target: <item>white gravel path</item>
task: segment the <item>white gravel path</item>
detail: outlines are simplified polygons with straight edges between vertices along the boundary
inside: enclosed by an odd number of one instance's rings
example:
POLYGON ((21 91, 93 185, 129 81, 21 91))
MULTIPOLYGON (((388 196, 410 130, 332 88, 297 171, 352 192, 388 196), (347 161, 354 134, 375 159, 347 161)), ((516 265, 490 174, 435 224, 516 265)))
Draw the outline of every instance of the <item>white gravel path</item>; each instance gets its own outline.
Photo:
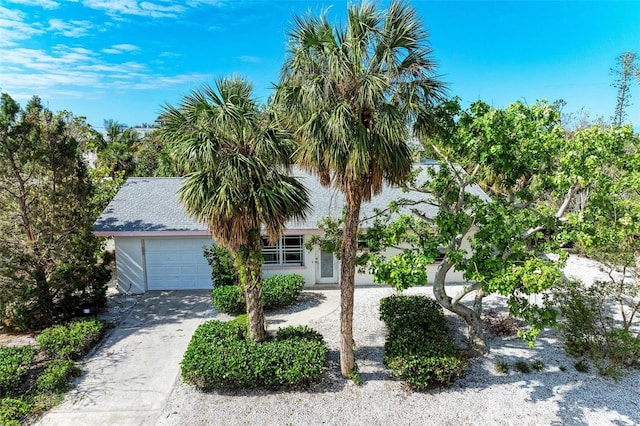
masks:
MULTIPOLYGON (((555 331, 546 329, 533 350, 516 337, 493 337, 489 339, 491 353, 484 357, 471 359, 467 374, 450 388, 421 393, 406 391, 401 383, 393 379, 382 363, 385 327, 378 317, 379 300, 394 292, 381 286, 356 289, 354 321, 354 338, 356 342, 356 358, 365 384, 357 386, 339 375, 338 352, 339 309, 324 311, 321 317, 307 320, 307 324, 323 334, 330 350, 328 367, 322 381, 309 390, 288 392, 253 391, 202 393, 179 381, 158 424, 168 425, 473 425, 640 425, 640 371, 632 371, 618 381, 600 376, 592 369, 587 373, 577 372, 574 367, 575 360, 564 353, 555 331), (511 365, 520 360, 528 361, 539 360, 545 364, 543 371, 526 374, 512 371, 508 376, 495 372, 496 361, 504 361, 511 365)), ((336 290, 305 291, 305 302, 312 306, 335 297, 336 290)), ((501 309, 501 300, 492 296, 485 301, 488 308, 501 309)), ((581 260, 569 267, 593 275, 581 260)), ((431 288, 409 289, 408 294, 431 294, 431 288)), ((463 329, 461 322, 449 314, 451 328, 463 329)), ((300 308, 294 308, 292 318, 301 323, 300 308)), ((276 321, 286 317, 281 312, 276 321)))

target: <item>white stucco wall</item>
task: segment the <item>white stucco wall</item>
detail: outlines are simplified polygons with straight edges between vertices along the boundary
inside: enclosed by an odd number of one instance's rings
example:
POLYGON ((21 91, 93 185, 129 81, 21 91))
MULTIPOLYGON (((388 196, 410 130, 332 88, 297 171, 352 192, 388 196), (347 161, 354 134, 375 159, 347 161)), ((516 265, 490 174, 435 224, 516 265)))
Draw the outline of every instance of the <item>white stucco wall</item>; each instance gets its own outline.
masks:
POLYGON ((126 293, 144 293, 146 290, 146 283, 145 264, 142 246, 142 239, 139 237, 114 237, 118 283, 118 287, 121 292, 126 293))

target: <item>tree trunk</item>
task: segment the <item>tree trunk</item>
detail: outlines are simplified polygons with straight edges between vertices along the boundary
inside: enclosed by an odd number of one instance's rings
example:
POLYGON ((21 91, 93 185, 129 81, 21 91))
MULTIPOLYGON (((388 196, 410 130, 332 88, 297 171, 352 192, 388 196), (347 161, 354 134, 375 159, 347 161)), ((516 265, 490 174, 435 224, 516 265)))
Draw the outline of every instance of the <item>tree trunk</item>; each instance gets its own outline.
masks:
POLYGON ((357 195, 356 200, 348 201, 346 210, 341 251, 340 278, 341 300, 340 331, 340 362, 341 372, 344 377, 348 377, 355 367, 353 332, 353 321, 355 278, 355 265, 357 250, 357 234, 361 201, 361 197, 357 195))
MULTIPOLYGON (((460 316, 467 323, 468 341, 469 349, 475 353, 484 354, 488 353, 488 347, 484 339, 484 335, 483 322, 480 315, 481 313, 459 303, 452 303, 452 298, 447 295, 445 288, 445 279, 447 273, 453 265, 445 258, 438 268, 434 278, 433 291, 436 301, 446 309, 460 316)), ((476 298, 475 303, 477 307, 481 306, 480 301, 476 298)))
POLYGON ((240 254, 236 260, 241 282, 244 288, 245 303, 249 326, 250 339, 255 342, 262 342, 266 339, 265 319, 263 307, 261 302, 262 288, 262 273, 261 269, 262 261, 262 245, 259 230, 249 231, 248 240, 246 246, 242 248, 240 254))
POLYGON ((634 266, 635 283, 638 288, 640 288, 640 250, 635 252, 635 268, 634 266))

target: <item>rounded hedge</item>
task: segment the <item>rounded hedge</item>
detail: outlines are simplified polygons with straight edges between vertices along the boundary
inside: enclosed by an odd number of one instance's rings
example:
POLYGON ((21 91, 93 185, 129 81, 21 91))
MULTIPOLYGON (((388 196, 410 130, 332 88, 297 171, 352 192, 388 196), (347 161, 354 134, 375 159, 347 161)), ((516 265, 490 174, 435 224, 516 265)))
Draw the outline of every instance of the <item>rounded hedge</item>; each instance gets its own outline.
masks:
MULTIPOLYGON (((262 294, 261 302, 265 310, 273 310, 289 306, 294 303, 304 287, 305 282, 303 277, 298 274, 291 274, 287 275, 278 275, 268 278, 263 281, 262 294)), ((242 291, 239 286, 231 285, 233 286, 220 286, 213 289, 212 293, 213 303, 217 310, 234 315, 242 313, 246 311, 246 307, 242 291)))
POLYGON ((321 377, 327 357, 327 350, 322 336, 313 330, 305 327, 286 327, 280 330, 274 340, 258 343, 247 340, 246 326, 239 321, 229 322, 209 321, 198 328, 190 341, 181 364, 182 378, 202 390, 261 388, 268 389, 295 388, 313 383, 321 377))

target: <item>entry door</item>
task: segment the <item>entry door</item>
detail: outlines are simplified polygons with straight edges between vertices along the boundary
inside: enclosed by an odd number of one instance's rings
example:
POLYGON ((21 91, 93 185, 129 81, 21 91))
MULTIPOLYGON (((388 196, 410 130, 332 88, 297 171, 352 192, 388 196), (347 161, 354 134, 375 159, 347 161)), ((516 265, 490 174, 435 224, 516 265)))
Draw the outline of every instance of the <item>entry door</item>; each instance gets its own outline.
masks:
POLYGON ((320 284, 338 283, 338 264, 336 259, 334 255, 321 250, 319 255, 318 268, 316 276, 316 282, 320 284))

